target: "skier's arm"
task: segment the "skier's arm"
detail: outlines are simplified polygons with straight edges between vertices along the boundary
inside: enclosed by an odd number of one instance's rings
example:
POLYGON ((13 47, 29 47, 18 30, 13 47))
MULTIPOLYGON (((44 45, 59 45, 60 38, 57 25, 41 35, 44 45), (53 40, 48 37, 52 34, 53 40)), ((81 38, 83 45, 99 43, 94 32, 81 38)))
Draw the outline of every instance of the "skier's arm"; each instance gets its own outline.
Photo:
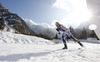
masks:
POLYGON ((56 31, 57 30, 60 35, 60 31, 57 27, 56 31))

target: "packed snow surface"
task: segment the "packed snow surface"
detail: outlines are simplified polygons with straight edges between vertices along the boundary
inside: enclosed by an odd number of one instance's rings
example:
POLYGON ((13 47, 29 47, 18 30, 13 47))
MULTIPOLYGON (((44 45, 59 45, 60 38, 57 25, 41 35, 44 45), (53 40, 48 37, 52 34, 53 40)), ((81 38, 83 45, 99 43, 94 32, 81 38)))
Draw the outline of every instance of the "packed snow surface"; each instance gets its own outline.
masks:
POLYGON ((33 36, 28 36, 19 34, 15 34, 7 32, 0 32, 0 62, 100 62, 100 44, 96 44, 84 42, 81 42, 86 46, 83 48, 81 48, 78 44, 71 41, 70 40, 68 44, 67 42, 68 48, 69 49, 63 50, 62 51, 63 45, 63 43, 54 44, 53 42, 49 40, 45 40, 45 39, 33 36))

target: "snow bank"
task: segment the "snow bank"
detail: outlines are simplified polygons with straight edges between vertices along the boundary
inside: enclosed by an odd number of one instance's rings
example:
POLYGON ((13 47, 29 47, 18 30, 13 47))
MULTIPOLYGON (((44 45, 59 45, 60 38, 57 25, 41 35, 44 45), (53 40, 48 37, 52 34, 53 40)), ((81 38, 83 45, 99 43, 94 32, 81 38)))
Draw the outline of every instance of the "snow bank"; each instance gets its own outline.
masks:
POLYGON ((17 43, 24 44, 39 44, 43 45, 46 44, 44 45, 48 44, 46 45, 53 44, 51 41, 43 39, 44 38, 41 38, 33 36, 29 36, 20 34, 16 34, 8 32, 0 32, 0 43, 14 43, 19 44, 17 43))

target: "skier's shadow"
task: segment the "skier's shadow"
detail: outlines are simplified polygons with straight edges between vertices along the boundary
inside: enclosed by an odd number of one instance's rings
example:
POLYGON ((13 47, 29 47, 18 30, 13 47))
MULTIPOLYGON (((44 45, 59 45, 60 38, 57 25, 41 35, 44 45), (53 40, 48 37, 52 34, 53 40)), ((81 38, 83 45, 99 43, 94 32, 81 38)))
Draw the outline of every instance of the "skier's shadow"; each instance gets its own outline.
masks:
POLYGON ((32 57, 37 57, 45 55, 51 53, 49 52, 41 52, 39 53, 32 53, 20 54, 15 54, 4 56, 0 56, 0 61, 17 61, 21 59, 30 59, 32 57))
POLYGON ((4 56, 0 56, 0 61, 17 61, 21 59, 30 59, 31 57, 35 57, 33 58, 43 56, 47 54, 51 54, 49 53, 54 52, 62 50, 63 49, 56 49, 58 50, 48 51, 50 52, 45 52, 33 53, 20 54, 15 54, 4 56))

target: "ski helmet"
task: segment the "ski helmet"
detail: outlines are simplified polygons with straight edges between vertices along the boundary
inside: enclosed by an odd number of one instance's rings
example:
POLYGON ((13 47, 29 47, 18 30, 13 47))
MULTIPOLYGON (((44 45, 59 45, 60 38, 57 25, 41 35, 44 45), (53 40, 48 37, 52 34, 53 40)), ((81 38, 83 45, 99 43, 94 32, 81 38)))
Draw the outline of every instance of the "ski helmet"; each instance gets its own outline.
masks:
POLYGON ((59 22, 56 22, 55 25, 58 26, 59 24, 59 22))

